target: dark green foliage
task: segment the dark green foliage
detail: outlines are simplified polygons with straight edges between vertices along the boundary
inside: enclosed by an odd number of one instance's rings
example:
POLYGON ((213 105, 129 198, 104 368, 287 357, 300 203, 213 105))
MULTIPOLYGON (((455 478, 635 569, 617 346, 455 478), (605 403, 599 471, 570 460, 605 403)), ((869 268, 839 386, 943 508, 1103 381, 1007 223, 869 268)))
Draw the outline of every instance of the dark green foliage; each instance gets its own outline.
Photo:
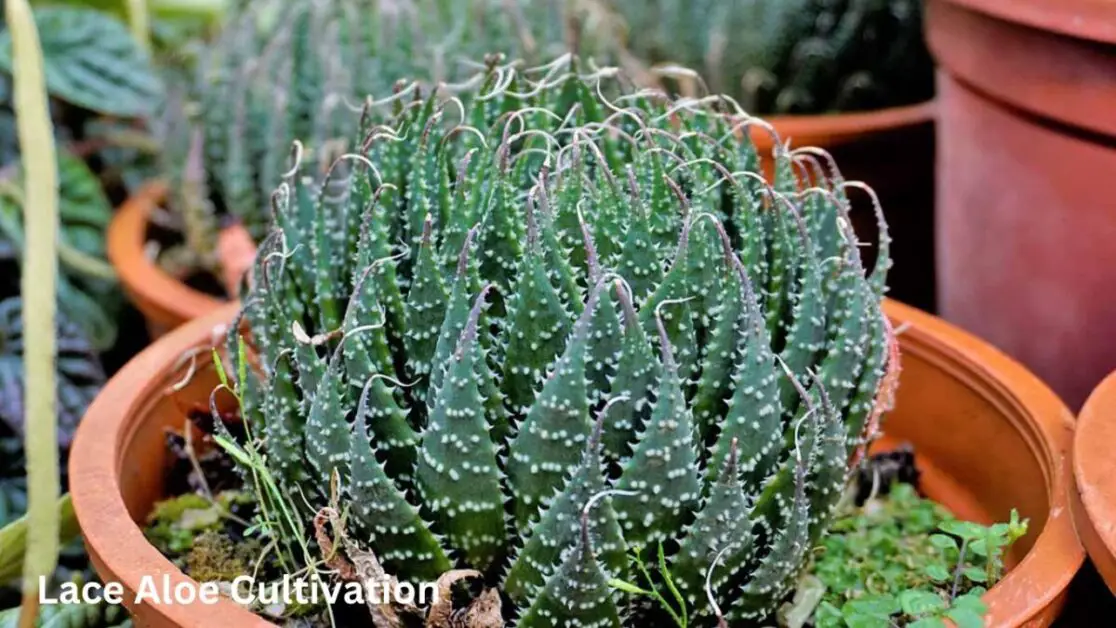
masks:
MULTIPOLYGON (((389 106, 392 99, 411 95, 400 81, 420 78, 432 84, 467 80, 474 68, 461 59, 481 59, 491 51, 538 61, 565 52, 565 43, 577 32, 585 44, 603 52, 610 48, 609 34, 578 26, 572 4, 526 0, 392 0, 254 0, 231 9, 223 31, 203 52, 192 81, 171 91, 160 126, 166 148, 162 167, 171 184, 171 206, 181 217, 182 229, 196 267, 217 270, 215 239, 220 215, 242 220, 257 239, 267 233, 267 199, 289 169, 288 150, 292 140, 304 143, 309 161, 323 172, 337 155, 375 137, 377 162, 388 171, 409 173, 391 195, 409 219, 393 228, 390 240, 402 239, 417 249, 425 215, 430 212, 439 228, 449 211, 444 156, 440 152, 447 129, 432 123, 429 111, 403 118, 390 129, 411 137, 405 143, 394 133, 376 133, 376 124, 363 124, 349 111, 366 100, 389 106), (412 150, 403 151, 402 146, 420 138, 412 150)), ((458 113, 438 110, 438 117, 454 119, 458 113)), ((489 209, 487 201, 474 218, 479 220, 489 209)))
MULTIPOLYGON (((113 214, 108 191, 121 193, 120 182, 130 187, 140 169, 138 161, 153 150, 139 129, 139 119, 153 113, 163 96, 163 88, 150 59, 111 6, 63 6, 88 3, 34 3, 33 11, 42 50, 45 85, 50 97, 50 115, 58 153, 60 248, 58 303, 60 314, 76 324, 94 350, 102 353, 115 345, 124 298, 105 256, 105 230, 113 214)), ((22 219, 25 194, 16 129, 11 75, 13 68, 11 33, 0 20, 0 298, 18 295, 19 261, 24 239, 22 219)))
MULTIPOLYGON (((515 557, 505 580, 505 591, 518 602, 526 601, 542 585, 574 545, 581 528, 581 518, 585 509, 596 503, 590 512, 589 523, 595 551, 606 569, 613 573, 622 571, 626 563, 625 541, 614 508, 608 497, 605 468, 602 463, 601 448, 601 429, 607 413, 602 412, 578 465, 570 475, 557 496, 542 512, 540 521, 527 532, 523 550, 515 557)), ((622 398, 613 398, 612 403, 622 398)))
MULTIPOLYGON (((35 8, 34 15, 43 50, 46 87, 51 95, 88 110, 119 117, 140 117, 152 112, 162 94, 162 86, 148 59, 122 21, 102 11, 85 7, 47 6, 35 8)), ((0 29, 0 72, 10 75, 13 65, 10 33, 0 29)))
POLYGON ((862 271, 854 238, 828 234, 846 210, 836 180, 818 180, 826 195, 804 196, 793 179, 774 190, 736 172, 755 150, 730 132, 739 117, 699 106, 677 108, 670 100, 625 97, 606 71, 576 75, 573 58, 543 68, 488 67, 472 89, 451 89, 431 100, 424 90, 404 88, 398 101, 364 108, 366 134, 338 164, 370 163, 345 196, 322 195, 327 170, 292 170, 273 197, 276 222, 252 273, 246 311, 269 385, 244 388, 245 406, 259 407, 272 471, 315 505, 325 498, 333 470, 342 478, 341 502, 355 505, 352 537, 365 543, 404 579, 449 567, 473 567, 506 585, 522 627, 618 625, 622 606, 634 622, 662 619, 642 603, 625 604, 606 582, 632 576, 626 556, 663 551, 659 574, 673 573, 674 609, 702 621, 712 619, 704 592, 706 574, 719 557, 711 585, 731 617, 763 617, 788 593, 832 513, 845 481, 853 393, 874 391, 883 373, 885 336, 866 332, 880 317, 878 292, 862 271), (737 229, 766 221, 783 230, 779 291, 757 274, 772 257, 773 239, 737 229), (622 119, 632 120, 632 141, 601 132, 622 119), (412 163, 436 142, 438 162, 412 163), (836 365, 848 365, 856 384, 837 379, 836 365), (848 339, 871 340, 857 358, 848 339))
MULTIPOLYGON (((75 324, 64 318, 58 322, 57 349, 58 391, 57 391, 59 439, 61 446, 68 446, 79 421, 87 408, 107 379, 96 353, 75 324)), ((24 417, 23 339, 22 302, 17 296, 0 301, 0 417, 13 431, 22 434, 24 417)))
POLYGON ((543 588, 533 599, 519 625, 532 628, 561 628, 574 626, 588 628, 620 628, 620 618, 614 595, 609 587, 606 573, 594 555, 593 542, 590 535, 587 515, 583 515, 580 532, 570 552, 553 574, 548 577, 543 588))
POLYGON ((701 481, 697 447, 694 441, 696 432, 691 409, 687 406, 672 348, 661 317, 656 313, 662 359, 655 406, 647 423, 637 436, 631 457, 623 462, 617 489, 631 493, 617 498, 616 508, 628 545, 636 549, 653 547, 674 537, 696 508, 701 492, 701 481))
MULTIPOLYGON (((420 578, 435 579, 450 567, 449 561, 427 523, 420 518, 418 510, 408 502, 404 493, 396 487, 383 464, 376 459, 374 444, 370 446, 362 421, 352 426, 350 457, 352 464, 351 493, 356 527, 364 533, 360 536, 375 546, 384 548, 381 558, 395 571, 408 568, 420 578)), ((369 395, 370 384, 365 387, 362 397, 369 395)), ((362 408, 366 403, 366 399, 362 399, 362 408)))
POLYGON ((489 568, 501 558, 505 547, 503 498, 494 444, 488 434, 489 422, 481 393, 484 387, 476 364, 483 356, 477 337, 480 310, 489 291, 485 289, 480 294, 448 365, 442 382, 430 403, 430 419, 422 435, 416 477, 424 508, 430 512, 435 529, 445 535, 451 546, 460 549, 468 563, 481 570, 489 568))
MULTIPOLYGON (((698 70, 712 92, 734 95, 752 114, 803 114, 862 110, 910 104, 930 99, 933 92, 932 63, 922 39, 922 2, 918 0, 608 0, 625 22, 628 49, 645 64, 671 63, 698 70)), ((681 90, 691 89, 692 77, 667 82, 681 90)))
MULTIPOLYGON (((105 231, 112 216, 112 208, 100 182, 84 161, 66 152, 58 154, 59 180, 59 213, 62 244, 105 266, 105 231)), ((64 257, 60 264, 59 287, 59 310, 73 322, 98 352, 113 347, 117 336, 117 319, 124 301, 114 277, 104 275, 100 269, 91 269, 86 263, 76 264, 64 257)), ((23 245, 22 169, 18 163, 12 163, 11 180, 0 176, 0 295, 15 294, 18 289, 18 264, 23 245)))

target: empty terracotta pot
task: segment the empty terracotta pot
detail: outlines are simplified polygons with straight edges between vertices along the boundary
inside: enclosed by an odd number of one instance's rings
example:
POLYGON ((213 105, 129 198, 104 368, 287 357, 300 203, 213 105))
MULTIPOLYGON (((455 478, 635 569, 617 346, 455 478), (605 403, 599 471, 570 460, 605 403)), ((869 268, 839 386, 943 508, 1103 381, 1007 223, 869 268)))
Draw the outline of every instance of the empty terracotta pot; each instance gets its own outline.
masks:
POLYGON ((212 312, 221 306, 223 300, 190 287, 185 282, 162 269, 147 253, 148 231, 150 214, 165 200, 166 186, 154 181, 144 186, 118 209, 107 231, 107 256, 115 269, 127 296, 144 316, 151 336, 157 338, 187 321, 212 312))
MULTIPOLYGON (((1073 420, 1063 403, 1029 372, 988 345, 931 316, 891 302, 886 309, 902 331, 903 367, 896 407, 884 426, 890 442, 911 442, 916 447, 926 493, 962 517, 987 523, 1006 519, 1013 507, 1030 520, 1030 532, 1013 549, 1011 572, 984 596, 990 608, 990 627, 1047 626, 1058 613, 1067 587, 1084 556, 1073 530, 1067 506, 1068 466, 1065 460, 1073 420)), ((183 408, 205 403, 218 380, 203 355, 198 369, 187 386, 172 396, 169 391, 189 367, 182 357, 197 348, 207 349, 235 311, 231 305, 184 325, 153 344, 116 375, 90 407, 78 431, 70 457, 70 473, 73 502, 93 565, 103 580, 122 583, 131 598, 145 576, 167 577, 172 585, 191 581, 146 541, 139 525, 163 495, 164 470, 167 459, 163 431, 184 425, 183 408)), ((228 600, 215 605, 130 605, 139 625, 207 628, 214 625, 255 626, 267 623, 228 600)))
POLYGON ((1116 459, 1111 452, 1116 441, 1116 372, 1104 379, 1086 402, 1078 418, 1073 447, 1073 463, 1075 490, 1071 492, 1074 521, 1081 540, 1097 570, 1111 591, 1116 595, 1116 459))
POLYGON ((927 5, 927 38, 939 65, 937 224, 939 304, 943 316, 1006 350, 1045 380, 1075 409, 1098 381, 1116 365, 1116 336, 1104 332, 1116 316, 1116 215, 1104 185, 1116 170, 1116 3, 1099 0, 928 0, 927 5))
MULTIPOLYGON (((774 117, 770 121, 784 141, 790 140, 792 148, 811 146, 822 148, 834 155, 845 179, 867 182, 879 195, 892 237, 904 245, 891 248, 894 265, 889 274, 889 294, 892 298, 928 311, 936 310, 934 266, 934 134, 935 102, 856 113, 774 117)), ((849 190, 855 208, 851 214, 856 232, 866 242, 872 244, 862 252, 868 265, 874 262, 878 229, 868 197, 859 191, 849 190)), ((755 129, 752 136, 762 155, 770 155, 773 141, 768 133, 755 129)), ((770 175, 771 162, 765 158, 764 169, 770 175)))

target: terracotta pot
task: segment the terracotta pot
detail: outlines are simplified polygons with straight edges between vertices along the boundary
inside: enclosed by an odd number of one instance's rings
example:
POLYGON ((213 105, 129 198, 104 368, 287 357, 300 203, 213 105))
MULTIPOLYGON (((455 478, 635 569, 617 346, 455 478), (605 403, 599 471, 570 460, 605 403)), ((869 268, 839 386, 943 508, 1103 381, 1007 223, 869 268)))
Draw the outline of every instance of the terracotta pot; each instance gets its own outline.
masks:
POLYGON ((1116 480, 1116 458, 1112 454, 1112 447, 1116 440, 1116 373, 1112 373, 1101 383, 1088 399, 1078 418, 1074 439, 1072 462, 1074 472, 1075 490, 1071 491, 1073 517, 1080 538, 1097 570, 1111 591, 1116 595, 1116 480))
MULTIPOLYGON (((894 265, 889 275, 890 297, 929 311, 935 311, 933 187, 935 102, 866 112, 823 115, 774 117, 769 120, 784 141, 790 140, 792 148, 817 145, 833 154, 846 179, 863 181, 872 186, 879 196, 894 239, 904 245, 892 249, 894 265)), ((857 210, 851 213, 856 231, 871 246, 863 252, 869 265, 874 261, 878 230, 871 206, 861 192, 849 191, 857 210)), ((762 154, 770 155, 772 141, 769 134, 754 129, 753 138, 762 154)), ((771 162, 765 158, 763 167, 770 176, 771 162)))
POLYGON ((962 518, 987 523, 1007 520, 1013 507, 1030 522, 1029 533, 1013 547, 1011 561, 1018 561, 1005 578, 983 597, 989 607, 988 627, 1050 626, 1065 600, 1066 590, 1083 561, 1084 553, 1074 532, 1068 510, 1070 468, 1067 459, 1074 417, 1056 395, 1029 371, 986 343, 937 318, 893 302, 886 309, 901 331, 902 370, 895 408, 885 419, 886 442, 911 442, 916 449, 924 492, 962 518))
POLYGON ((1103 185, 1116 170, 1116 3, 1102 0, 928 0, 926 21, 929 44, 940 65, 938 128, 939 164, 937 226, 940 307, 944 316, 983 337, 1026 363, 1076 409, 1099 379, 1116 365, 1116 336, 1103 333, 1116 315, 1116 248, 1116 221, 1103 185))
MULTIPOLYGON (((236 305, 228 304, 186 323, 152 344, 119 371, 91 404, 85 416, 80 445, 73 447, 70 460, 70 487, 91 562, 105 582, 122 582, 125 602, 134 599, 144 576, 168 577, 171 587, 192 581, 148 543, 138 523, 144 521, 155 503, 163 497, 164 470, 168 460, 164 432, 169 428, 182 430, 186 420, 182 405, 208 404, 209 394, 219 381, 204 353, 198 359, 199 370, 184 389, 172 396, 168 389, 182 378, 190 366, 181 359, 193 349, 213 345, 215 329, 221 329, 234 316, 236 305)), ((129 606, 139 626, 157 627, 186 626, 266 626, 271 625, 227 599, 215 604, 129 606)))
POLYGON ((118 275, 126 293, 145 318, 151 335, 157 338, 185 322, 214 311, 222 305, 223 300, 192 288, 157 265, 146 253, 149 217, 164 199, 166 192, 165 185, 155 182, 144 186, 118 209, 107 231, 107 254, 118 275))
MULTIPOLYGON (((1073 421, 1067 409, 1044 385, 1022 367, 980 341, 931 316, 895 303, 886 306, 895 323, 902 328, 903 368, 896 408, 885 425, 891 442, 909 441, 917 447, 926 492, 962 517, 987 523, 1006 519, 1013 506, 1031 522, 1030 533, 1013 548, 1013 570, 984 596, 991 610, 991 626, 1047 626, 1058 613, 1067 586, 1082 562, 1084 553, 1074 534, 1067 506, 1068 465, 1063 461, 1073 421)), ((112 379, 89 409, 77 433, 69 464, 74 505, 92 562, 103 580, 121 582, 132 597, 144 575, 167 575, 172 585, 190 580, 145 540, 139 525, 163 495, 164 430, 183 426, 182 404, 205 403, 217 379, 212 369, 200 368, 187 387, 171 398, 166 391, 183 377, 182 356, 195 347, 206 348, 235 311, 231 305, 186 324, 147 348, 112 379)), ((131 608, 139 625, 205 627, 216 625, 254 626, 266 623, 228 600, 216 605, 143 605, 131 608)))

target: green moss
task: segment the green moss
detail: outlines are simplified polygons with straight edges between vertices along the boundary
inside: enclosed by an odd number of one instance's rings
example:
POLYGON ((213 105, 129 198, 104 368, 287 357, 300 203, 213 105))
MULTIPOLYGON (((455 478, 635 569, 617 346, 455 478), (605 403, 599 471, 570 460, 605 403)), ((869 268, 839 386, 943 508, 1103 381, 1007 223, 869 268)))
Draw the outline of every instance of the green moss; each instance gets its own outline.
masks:
POLYGON ((226 535, 215 531, 206 531, 195 539, 192 547, 186 557, 186 573, 196 580, 203 582, 210 581, 230 581, 239 576, 253 573, 254 561, 262 554, 259 542, 254 539, 235 542, 226 535))
POLYGON ((199 494, 191 493, 168 499, 157 503, 148 518, 145 534, 149 541, 165 555, 171 558, 178 558, 188 553, 199 536, 206 532, 222 530, 227 524, 226 514, 238 505, 251 503, 251 495, 238 491, 227 491, 216 495, 214 502, 199 494))

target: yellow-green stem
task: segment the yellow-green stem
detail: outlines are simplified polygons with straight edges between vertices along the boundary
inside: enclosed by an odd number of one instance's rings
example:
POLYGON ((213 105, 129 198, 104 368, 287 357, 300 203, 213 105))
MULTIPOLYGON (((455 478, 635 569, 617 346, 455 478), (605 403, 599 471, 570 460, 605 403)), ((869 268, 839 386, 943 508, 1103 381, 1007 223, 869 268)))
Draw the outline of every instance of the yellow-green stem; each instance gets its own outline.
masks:
POLYGON ((23 568, 23 600, 19 626, 31 628, 37 617, 40 577, 51 575, 56 567, 58 553, 59 519, 56 505, 59 495, 59 473, 56 441, 55 334, 59 190, 54 136, 49 112, 40 41, 28 0, 6 0, 5 5, 14 58, 13 93, 19 143, 24 165, 26 200, 24 207, 25 242, 21 281, 24 326, 25 438, 28 496, 28 524, 27 547, 23 568))
POLYGON ((147 0, 126 0, 127 7, 128 21, 134 37, 139 46, 146 52, 150 52, 150 21, 147 3, 147 0))
POLYGON ((183 16, 194 16, 215 19, 220 18, 227 9, 229 2, 225 0, 151 0, 151 8, 157 15, 166 17, 183 16))
POLYGON ((63 242, 59 242, 58 254, 61 262, 68 268, 85 276, 108 281, 117 281, 117 275, 112 266, 101 259, 87 254, 63 242))

